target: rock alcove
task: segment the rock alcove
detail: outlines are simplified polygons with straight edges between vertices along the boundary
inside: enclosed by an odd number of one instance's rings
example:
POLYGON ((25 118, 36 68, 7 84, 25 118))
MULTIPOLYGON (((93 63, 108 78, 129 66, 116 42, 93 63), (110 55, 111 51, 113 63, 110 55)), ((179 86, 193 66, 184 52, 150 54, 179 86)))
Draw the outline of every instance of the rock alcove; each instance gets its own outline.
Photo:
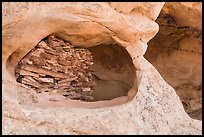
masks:
POLYGON ((145 55, 145 58, 152 63, 162 76, 175 90, 181 100, 185 110, 191 118, 202 120, 202 32, 198 28, 190 26, 185 26, 176 21, 174 16, 169 14, 165 14, 163 11, 159 16, 156 21, 160 26, 160 30, 156 36, 148 43, 149 47, 145 55))
POLYGON ((54 35, 49 35, 49 36, 40 41, 37 46, 36 46, 30 51, 20 60, 15 68, 16 81, 20 83, 22 87, 29 89, 34 89, 38 94, 42 94, 47 91, 53 97, 56 93, 70 99, 85 101, 90 102, 95 101, 110 100, 119 97, 123 96, 127 96, 128 91, 130 90, 134 83, 135 77, 135 69, 130 57, 126 49, 121 46, 116 44, 106 45, 99 45, 87 48, 77 46, 73 47, 67 42, 61 39, 54 35))
MULTIPOLYGON (((155 21, 159 14, 162 8, 165 9, 164 2, 135 2, 131 3, 94 2, 84 2, 48 3, 50 2, 36 3, 29 2, 21 3, 16 3, 4 2, 2 8, 3 18, 2 27, 2 83, 3 87, 2 98, 2 114, 3 134, 144 134, 202 134, 202 121, 193 119, 186 113, 182 104, 181 100, 175 90, 169 84, 156 65, 149 57, 144 57, 145 51, 153 46, 148 47, 147 43, 156 35, 159 30, 159 25, 155 21), (90 102, 73 99, 64 99, 64 96, 60 94, 54 96, 45 91, 38 95, 35 90, 22 88, 20 83, 16 82, 15 72, 15 68, 19 61, 30 51, 44 38, 50 34, 56 34, 56 36, 68 42, 74 47, 87 48, 92 54, 95 62, 90 69, 98 79, 108 82, 120 80, 123 84, 132 80, 123 76, 124 72, 128 71, 128 76, 131 71, 127 69, 118 71, 119 75, 114 74, 110 79, 109 74, 113 74, 112 71, 116 71, 122 60, 121 54, 117 55, 115 60, 112 54, 111 47, 120 54, 118 47, 123 47, 121 50, 127 51, 131 57, 131 61, 134 65, 134 70, 136 74, 132 85, 126 96, 112 97, 102 100, 99 98, 90 102), (117 60, 121 60, 116 63, 113 61, 117 60), (104 55, 112 58, 105 58, 104 55), (100 52, 107 51, 104 53, 100 52)), ((179 2, 174 6, 170 8, 183 14, 178 19, 183 19, 184 14, 188 15, 185 19, 189 19, 182 22, 189 24, 193 20, 189 15, 200 15, 200 11, 191 12, 189 8, 183 8, 173 9, 176 7, 183 4, 179 2), (186 9, 185 12, 180 12, 181 10, 186 9)), ((198 4, 189 3, 191 10, 198 4)), ((200 24, 194 23, 197 27, 200 24)))

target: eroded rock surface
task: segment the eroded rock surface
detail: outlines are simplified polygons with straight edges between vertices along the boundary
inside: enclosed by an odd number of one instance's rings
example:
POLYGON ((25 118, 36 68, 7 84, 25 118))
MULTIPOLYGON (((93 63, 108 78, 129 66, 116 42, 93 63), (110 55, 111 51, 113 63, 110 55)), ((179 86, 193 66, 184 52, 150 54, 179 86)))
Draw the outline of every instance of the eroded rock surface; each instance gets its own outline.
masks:
POLYGON ((167 2, 162 10, 162 12, 160 13, 168 14, 172 16, 179 25, 184 26, 190 26, 196 28, 200 30, 202 30, 202 2, 167 2), (182 8, 182 13, 181 11, 182 8))
POLYGON ((183 104, 186 111, 192 118, 202 120, 202 57, 202 32, 200 29, 202 20, 201 19, 201 9, 195 7, 199 7, 203 3, 194 2, 196 3, 166 3, 159 16, 156 21, 160 25, 160 30, 156 36, 148 44, 149 46, 145 56, 156 68, 160 73, 165 80, 175 89, 181 100, 183 104), (183 11, 181 12, 175 9, 181 9, 179 8, 185 9, 189 8, 187 12, 183 11), (186 15, 190 11, 191 14, 186 15), (169 10, 167 13, 167 8, 169 10), (183 18, 180 17, 183 16, 183 18))
POLYGON ((132 14, 126 13, 119 13, 118 9, 126 7, 125 3, 113 6, 111 3, 78 3, 74 2, 70 3, 49 3, 43 2, 41 3, 3 3, 2 49, 3 91, 3 96, 2 100, 3 106, 3 134, 202 134, 202 125, 201 121, 190 118, 184 109, 180 99, 173 88, 167 84, 157 71, 143 56, 147 48, 147 44, 156 34, 159 30, 158 24, 154 21, 158 15, 164 3, 163 2, 153 4, 157 8, 152 8, 152 4, 147 2, 141 3, 131 3, 136 6, 129 9, 134 9, 132 14), (21 87, 15 82, 14 69, 19 60, 29 51, 42 39, 53 33, 74 45, 79 45, 82 47, 90 47, 102 44, 118 44, 124 47, 130 55, 133 63, 135 67, 136 77, 134 84, 126 96, 121 97, 106 101, 86 102, 69 100, 65 101, 59 98, 54 101, 49 100, 52 96, 45 94, 43 99, 38 97, 34 91, 25 89, 21 87))

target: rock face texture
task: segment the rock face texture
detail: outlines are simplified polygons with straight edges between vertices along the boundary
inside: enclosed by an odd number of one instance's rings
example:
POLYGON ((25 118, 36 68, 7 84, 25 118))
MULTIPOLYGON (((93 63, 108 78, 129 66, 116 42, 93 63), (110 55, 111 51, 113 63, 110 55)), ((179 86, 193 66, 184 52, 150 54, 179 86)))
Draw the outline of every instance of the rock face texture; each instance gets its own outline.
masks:
POLYGON ((172 87, 163 79, 159 73, 143 56, 147 49, 147 43, 156 35, 159 30, 159 26, 155 21, 164 4, 163 2, 153 3, 149 2, 139 3, 97 3, 81 3, 77 2, 65 3, 8 3, 4 2, 2 11, 3 15, 2 32, 2 47, 3 95, 2 99, 3 107, 3 134, 202 134, 202 125, 201 121, 190 118, 184 109, 181 100, 172 87), (20 60, 41 40, 50 34, 54 34, 70 43, 74 46, 91 47, 98 45, 112 45, 117 44, 125 48, 129 54, 135 67, 135 75, 134 83, 132 87, 125 96, 103 101, 86 102, 75 100, 64 100, 59 96, 53 96, 46 94, 40 96, 33 90, 28 90, 21 87, 15 80, 15 67, 20 60))
POLYGON ((149 47, 144 57, 153 64, 160 73, 165 80, 175 89, 180 98, 187 113, 193 118, 201 120, 202 118, 202 31, 200 30, 202 21, 201 18, 202 12, 200 7, 202 3, 194 2, 196 3, 166 3, 159 16, 156 21, 160 25, 160 30, 156 36, 148 43, 149 47), (175 9, 185 9, 181 12, 175 9), (191 12, 188 14, 189 10, 191 12))
POLYGON ((200 30, 202 30, 202 2, 167 2, 162 10, 163 15, 164 14, 168 14, 172 16, 179 25, 184 26, 190 26, 196 28, 200 30), (179 10, 182 9, 182 12, 179 10))

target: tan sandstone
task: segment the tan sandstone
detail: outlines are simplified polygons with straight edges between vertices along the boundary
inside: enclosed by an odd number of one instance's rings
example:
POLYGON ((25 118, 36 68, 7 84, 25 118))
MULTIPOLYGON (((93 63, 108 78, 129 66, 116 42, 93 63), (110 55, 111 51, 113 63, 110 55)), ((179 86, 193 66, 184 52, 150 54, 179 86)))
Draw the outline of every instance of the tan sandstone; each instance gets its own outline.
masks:
POLYGON ((127 6, 123 3, 114 4, 105 2, 97 3, 88 2, 82 3, 78 2, 56 3, 48 3, 44 2, 40 3, 12 3, 4 2, 2 11, 3 15, 2 30, 2 72, 3 95, 2 99, 3 107, 3 124, 3 134, 100 134, 141 134, 145 135, 162 134, 202 134, 202 122, 191 118, 186 113, 180 100, 174 89, 164 80, 156 69, 143 56, 147 48, 147 43, 156 35, 159 30, 158 24, 154 21, 157 17, 165 2, 153 3, 146 2, 142 3, 132 3, 127 6), (53 96, 47 94, 40 96, 32 90, 22 88, 15 80, 14 74, 15 66, 21 58, 35 46, 42 39, 53 32, 60 37, 76 46, 87 47, 103 44, 112 44, 116 43, 126 48, 132 59, 135 66, 136 76, 135 83, 128 93, 128 96, 124 96, 105 101, 87 102, 68 100, 65 101, 61 96, 54 96, 55 101, 52 101, 53 96), (126 9, 132 9, 127 12, 126 9))

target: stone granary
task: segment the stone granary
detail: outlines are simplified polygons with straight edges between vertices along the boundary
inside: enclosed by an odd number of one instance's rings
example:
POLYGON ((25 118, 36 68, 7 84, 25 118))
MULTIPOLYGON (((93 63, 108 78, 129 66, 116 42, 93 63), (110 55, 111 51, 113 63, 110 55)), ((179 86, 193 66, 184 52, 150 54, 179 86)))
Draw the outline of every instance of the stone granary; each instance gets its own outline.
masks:
POLYGON ((92 134, 125 134, 156 135, 163 134, 167 135, 184 134, 202 134, 202 102, 201 92, 202 88, 201 77, 202 52, 201 48, 202 2, 196 2, 83 2, 34 2, 2 2, 2 9, 2 105, 2 128, 3 134, 64 134, 68 135, 75 134, 79 135, 92 134), (85 87, 80 81, 81 76, 85 77, 85 82, 96 83, 91 86, 85 87), (54 86, 65 82, 68 87, 54 90, 54 86), (46 42, 46 38, 55 38, 59 40, 53 40, 54 46, 46 42), (35 57, 40 49, 43 49, 42 56, 35 57), (69 50, 65 53, 62 49, 69 46, 69 50), (45 86, 48 83, 52 83, 52 87, 45 86), (25 60, 23 67, 18 66, 25 60), (78 67, 73 60, 78 60, 78 67), (84 52, 76 54, 79 49, 84 52), (54 65, 43 65, 50 62, 54 65), (55 58, 60 61, 55 64, 55 58), (81 56, 86 53, 85 59, 81 56), (68 77, 69 72, 74 74, 68 77), (43 64, 38 63, 44 60, 43 64), (73 80, 76 84, 73 87, 73 80), (66 88, 66 95, 63 93, 66 88), (68 56, 72 60, 66 59, 68 56), (84 65, 86 60, 88 65, 84 65), (64 78, 62 82, 59 78, 64 78), (77 66, 72 68, 73 64, 77 66))

